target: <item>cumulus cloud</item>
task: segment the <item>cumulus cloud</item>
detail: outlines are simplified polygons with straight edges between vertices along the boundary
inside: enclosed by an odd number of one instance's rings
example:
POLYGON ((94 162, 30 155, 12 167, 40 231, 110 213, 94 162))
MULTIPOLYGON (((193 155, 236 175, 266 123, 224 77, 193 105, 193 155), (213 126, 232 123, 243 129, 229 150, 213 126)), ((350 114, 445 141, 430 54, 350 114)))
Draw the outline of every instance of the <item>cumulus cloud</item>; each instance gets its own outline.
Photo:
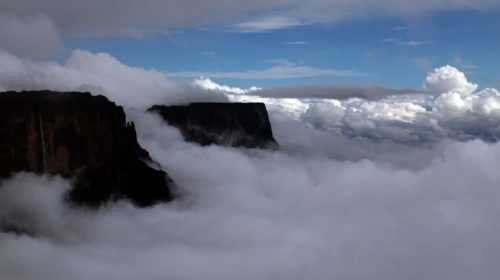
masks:
POLYGON ((496 141, 500 138, 499 115, 500 94, 497 89, 489 88, 476 93, 477 85, 469 82, 463 73, 451 66, 445 66, 430 72, 426 78, 423 87, 434 94, 405 91, 396 91, 373 86, 302 86, 264 89, 247 94, 230 96, 231 100, 240 101, 257 101, 266 103, 272 112, 283 114, 305 122, 318 129, 329 133, 374 141, 392 141, 411 145, 435 142, 448 138, 460 140, 468 140, 478 138, 488 141, 496 141))
POLYGON ((457 69, 451 66, 447 65, 446 66, 438 68, 428 74, 423 85, 423 88, 432 92, 437 93, 455 92, 461 94, 465 95, 469 94, 473 92, 477 89, 478 85, 468 82, 464 74, 457 69))
POLYGON ((452 138, 462 140, 473 139, 478 137, 490 141, 497 141, 499 137, 499 112, 500 93, 494 89, 488 89, 473 95, 463 96, 455 92, 444 93, 436 98, 423 95, 408 96, 407 98, 387 98, 378 102, 373 102, 361 100, 354 100, 342 102, 322 103, 315 103, 310 105, 302 117, 313 125, 337 133, 350 134, 356 137, 365 137, 380 140, 390 140, 412 144, 431 142, 444 138, 452 138), (323 112, 333 110, 337 111, 336 118, 332 118, 323 112))

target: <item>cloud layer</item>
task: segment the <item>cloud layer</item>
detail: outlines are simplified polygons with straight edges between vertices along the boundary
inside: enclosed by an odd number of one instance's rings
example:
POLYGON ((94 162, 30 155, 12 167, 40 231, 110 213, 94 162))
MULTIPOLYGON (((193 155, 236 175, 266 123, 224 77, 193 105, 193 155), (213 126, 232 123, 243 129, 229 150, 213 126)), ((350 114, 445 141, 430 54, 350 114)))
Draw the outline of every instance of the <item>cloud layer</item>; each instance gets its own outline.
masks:
POLYGON ((248 70, 240 72, 171 72, 166 74, 170 77, 191 78, 199 77, 216 78, 245 79, 259 80, 272 79, 289 79, 296 78, 319 77, 338 77, 361 76, 363 74, 350 70, 322 69, 308 66, 294 65, 279 65, 277 66, 273 66, 269 68, 260 70, 248 70))
POLYGON ((115 204, 93 213, 70 208, 61 203, 60 195, 69 184, 57 178, 41 178, 24 173, 2 184, 0 196, 8 203, 0 203, 0 213, 3 221, 14 221, 33 235, 0 234, 0 277, 22 279, 163 279, 306 279, 413 279, 491 279, 500 273, 496 260, 499 244, 500 225, 497 218, 500 202, 498 188, 500 156, 500 145, 487 145, 481 141, 447 145, 441 157, 419 172, 390 167, 373 161, 348 162, 319 158, 298 157, 282 152, 243 151, 215 146, 203 148, 177 140, 174 128, 157 129, 160 121, 153 116, 136 116, 142 143, 178 182, 181 198, 173 203, 146 209, 138 209, 126 203, 115 204), (170 135, 167 143, 161 134, 170 135))
POLYGON ((43 177, 22 173, 0 184, 0 278, 5 279, 207 279, 370 279, 376 280, 423 279, 493 279, 500 274, 497 258, 500 247, 500 196, 499 187, 500 143, 487 143, 478 139, 495 140, 500 122, 500 93, 494 89, 477 90, 461 72, 449 66, 436 69, 425 79, 425 87, 434 93, 381 93, 379 98, 363 99, 358 90, 365 87, 329 87, 344 94, 333 93, 318 97, 315 93, 293 94, 286 98, 265 98, 254 95, 267 90, 258 88, 242 89, 220 85, 208 79, 199 79, 192 83, 169 81, 162 72, 130 67, 106 54, 93 54, 82 50, 74 52, 66 64, 38 63, 5 53, 0 54, 0 89, 22 89, 91 90, 125 106, 128 119, 135 122, 140 143, 177 183, 179 196, 176 201, 147 209, 138 209, 125 202, 112 204, 97 211, 86 211, 69 207, 62 202, 70 183, 58 177, 43 177), (252 150, 213 146, 203 147, 185 142, 177 129, 168 126, 156 115, 144 113, 143 109, 154 102, 171 104, 202 100, 236 100, 263 101, 268 104, 274 133, 281 147, 279 151, 252 150))
POLYGON ((157 29, 202 24, 214 19, 220 19, 225 17, 238 15, 270 8, 286 1, 280 0, 267 1, 259 0, 250 2, 246 1, 234 1, 224 0, 215 2, 204 0, 148 0, 138 3, 132 0, 118 1, 108 1, 92 0, 83 2, 75 0, 47 0, 42 2, 31 0, 7 0, 0 3, 0 11, 26 15, 44 15, 52 20, 64 34, 73 35, 83 35, 98 36, 118 34, 116 35, 125 35, 129 32, 151 31, 157 29))
MULTIPOLYGON (((406 1, 390 0, 377 1, 361 0, 354 1, 346 0, 338 0, 334 1, 322 0, 315 0, 306 2, 298 0, 289 0, 287 4, 274 9, 265 11, 253 18, 245 20, 235 26, 240 27, 242 32, 267 32, 279 29, 308 24, 327 23, 333 23, 344 20, 389 17, 398 18, 396 17, 413 18, 439 12, 446 12, 470 10, 485 11, 498 8, 500 4, 495 0, 484 0, 480 1, 460 0, 419 1, 415 0, 406 1)), ((407 42, 408 47, 420 42, 407 42)))
POLYGON ((335 85, 314 85, 292 86, 273 87, 261 89, 257 91, 251 92, 262 97, 281 98, 307 98, 330 99, 335 99, 339 100, 351 98, 360 98, 370 100, 378 100, 391 95, 400 95, 414 93, 418 93, 413 90, 395 90, 372 84, 353 85, 347 84, 339 84, 335 85))
MULTIPOLYGON (((206 0, 148 0, 139 2, 131 0, 115 1, 107 0, 103 1, 97 0, 80 1, 74 0, 47 0, 43 1, 31 0, 5 0, 0 3, 0 23, 10 22, 0 28, 0 48, 10 51, 21 49, 18 54, 33 56, 47 55, 60 49, 60 36, 124 36, 140 38, 148 34, 160 34, 174 28, 219 23, 232 26, 228 30, 242 32, 264 32, 310 24, 337 22, 341 20, 387 17, 417 17, 431 13, 468 10, 487 11, 498 8, 500 4, 497 0, 440 0, 412 1, 385 0, 381 1, 359 0, 355 1, 341 0, 334 1, 318 0, 307 1, 291 0, 262 0, 248 1, 220 0, 215 2, 206 0), (33 42, 34 35, 38 42, 42 42, 41 51, 26 42, 33 42)), ((400 42, 409 46, 418 45, 424 42, 400 42)))

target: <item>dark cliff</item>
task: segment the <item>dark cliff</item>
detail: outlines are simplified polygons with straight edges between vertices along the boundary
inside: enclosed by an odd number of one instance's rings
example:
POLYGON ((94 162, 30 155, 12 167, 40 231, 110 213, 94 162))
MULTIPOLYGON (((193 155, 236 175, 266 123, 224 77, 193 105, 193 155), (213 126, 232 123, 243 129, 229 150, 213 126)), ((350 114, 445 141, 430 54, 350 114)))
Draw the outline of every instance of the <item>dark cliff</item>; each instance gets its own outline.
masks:
POLYGON ((150 160, 148 152, 141 148, 137 141, 134 123, 127 123, 123 108, 116 105, 103 96, 93 96, 88 93, 65 93, 45 91, 35 92, 12 92, 0 93, 0 178, 7 178, 14 173, 23 171, 41 174, 46 173, 75 179, 67 198, 73 203, 93 206, 97 206, 107 201, 125 198, 140 206, 148 206, 161 201, 167 201, 171 199, 169 188, 171 181, 165 172, 154 169, 144 162, 150 160))
POLYGON ((156 105, 150 108, 148 111, 157 113, 166 121, 171 125, 179 128, 183 136, 187 141, 196 142, 202 145, 208 145, 212 144, 251 148, 277 148, 278 145, 273 136, 271 126, 266 108, 263 103, 194 103, 184 106, 164 106, 156 105))

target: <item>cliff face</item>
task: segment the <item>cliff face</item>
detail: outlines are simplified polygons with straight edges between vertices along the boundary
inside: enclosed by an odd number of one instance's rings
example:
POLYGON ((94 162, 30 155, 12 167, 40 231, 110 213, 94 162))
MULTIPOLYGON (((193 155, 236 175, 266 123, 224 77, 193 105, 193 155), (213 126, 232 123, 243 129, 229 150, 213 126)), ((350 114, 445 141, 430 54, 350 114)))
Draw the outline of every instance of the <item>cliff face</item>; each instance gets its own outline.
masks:
POLYGON ((196 142, 202 145, 208 145, 213 144, 252 148, 277 148, 278 145, 272 134, 271 126, 266 108, 263 103, 194 103, 184 106, 162 106, 156 105, 147 110, 158 113, 161 117, 171 125, 179 128, 184 138, 188 141, 196 142))
POLYGON ((36 92, 12 92, 0 93, 0 178, 6 178, 14 173, 24 171, 41 174, 46 173, 76 178, 74 185, 68 196, 71 202, 95 206, 107 201, 123 198, 129 199, 140 206, 147 206, 156 202, 170 200, 171 196, 168 185, 171 181, 165 172, 151 168, 143 160, 150 160, 149 154, 137 143, 135 128, 133 123, 127 123, 123 108, 116 105, 103 96, 93 96, 88 93, 64 93, 45 91, 36 92))

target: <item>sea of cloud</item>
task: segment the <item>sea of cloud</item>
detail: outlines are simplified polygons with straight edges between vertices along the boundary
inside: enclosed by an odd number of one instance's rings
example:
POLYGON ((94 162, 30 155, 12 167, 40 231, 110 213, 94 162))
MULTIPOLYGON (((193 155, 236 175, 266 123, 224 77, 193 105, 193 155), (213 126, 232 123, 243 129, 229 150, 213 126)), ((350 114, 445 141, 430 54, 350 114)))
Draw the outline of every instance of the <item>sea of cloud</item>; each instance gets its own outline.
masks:
POLYGON ((273 98, 256 96, 261 89, 240 89, 217 85, 204 78, 191 83, 167 80, 161 72, 126 66, 109 55, 76 50, 66 64, 31 62, 6 53, 0 54, 0 86, 1 90, 16 89, 89 90, 96 94, 103 94, 126 109, 128 119, 135 122, 140 143, 177 183, 178 200, 142 210, 122 201, 94 211, 69 207, 64 202, 64 195, 71 183, 61 178, 21 173, 0 184, 0 279, 357 279, 482 279, 495 279, 499 275, 500 221, 497 216, 500 210, 500 144, 496 142, 500 113, 499 92, 494 89, 477 90, 477 85, 468 82, 464 74, 449 65, 430 72, 424 84, 425 93, 402 94, 371 100, 358 98, 273 98), (165 124, 158 116, 143 111, 154 103, 177 104, 199 100, 237 100, 266 102, 280 150, 270 151, 212 146, 204 147, 184 141, 178 130, 165 124))

